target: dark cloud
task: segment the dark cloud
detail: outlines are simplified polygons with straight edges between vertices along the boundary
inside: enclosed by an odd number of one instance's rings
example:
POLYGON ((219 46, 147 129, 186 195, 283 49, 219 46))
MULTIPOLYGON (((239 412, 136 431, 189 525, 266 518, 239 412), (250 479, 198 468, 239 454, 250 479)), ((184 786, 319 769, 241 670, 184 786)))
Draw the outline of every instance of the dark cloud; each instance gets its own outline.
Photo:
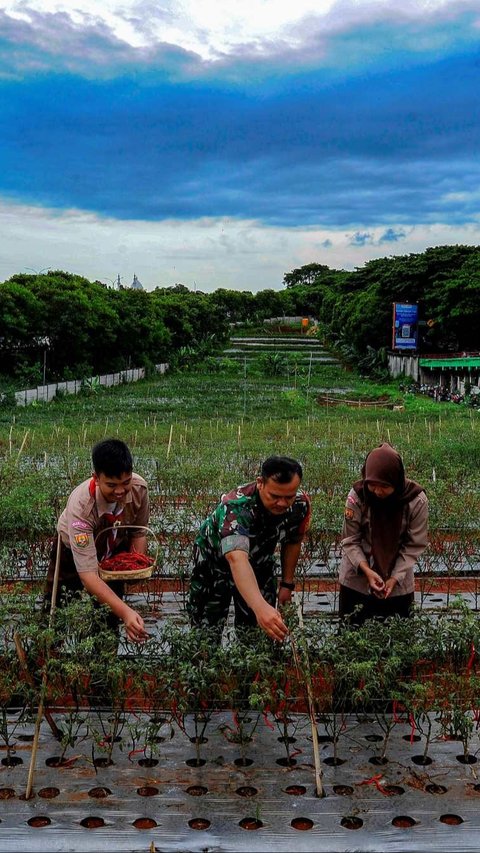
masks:
POLYGON ((423 56, 400 67, 381 71, 335 75, 321 68, 293 72, 290 66, 263 80, 224 78, 222 63, 207 68, 196 56, 168 46, 139 50, 121 44, 104 25, 94 24, 87 29, 74 26, 66 15, 33 16, 31 25, 1 17, 4 51, 0 52, 4 78, 0 85, 0 106, 3 128, 0 156, 0 193, 22 201, 62 208, 77 207, 120 218, 160 220, 167 218, 193 219, 204 216, 248 218, 275 225, 316 225, 353 230, 352 245, 364 245, 372 240, 369 229, 379 225, 385 228, 379 243, 391 243, 403 238, 402 224, 446 221, 458 224, 478 218, 480 113, 477 106, 480 77, 477 53, 468 52, 434 61, 423 56), (92 80, 75 72, 81 63, 92 66, 92 80), (50 70, 53 56, 58 57, 58 70, 50 70), (20 54, 25 60, 19 79, 20 54), (105 73, 97 77, 103 58, 105 73))
POLYGON ((140 73, 148 77, 149 72, 163 70, 172 79, 202 76, 202 61, 197 55, 174 45, 161 43, 148 47, 134 47, 116 37, 110 28, 102 21, 89 21, 87 26, 76 25, 65 12, 47 13, 29 11, 29 21, 13 19, 0 9, 0 78, 20 78, 28 83, 31 76, 38 73, 47 74, 72 73, 88 79, 110 79, 140 73))

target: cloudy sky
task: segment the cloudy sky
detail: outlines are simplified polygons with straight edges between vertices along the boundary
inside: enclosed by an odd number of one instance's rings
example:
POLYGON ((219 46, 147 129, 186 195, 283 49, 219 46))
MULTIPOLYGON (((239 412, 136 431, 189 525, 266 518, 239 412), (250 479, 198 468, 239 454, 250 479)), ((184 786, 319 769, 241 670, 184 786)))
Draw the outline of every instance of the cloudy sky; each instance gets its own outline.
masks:
POLYGON ((311 261, 352 270, 371 258, 410 253, 449 243, 480 244, 480 0, 232 0, 0 0, 0 282, 16 272, 59 268, 109 282, 118 276, 129 285, 135 273, 146 289, 178 283, 206 292, 222 287, 244 290, 281 289, 284 273, 311 261))

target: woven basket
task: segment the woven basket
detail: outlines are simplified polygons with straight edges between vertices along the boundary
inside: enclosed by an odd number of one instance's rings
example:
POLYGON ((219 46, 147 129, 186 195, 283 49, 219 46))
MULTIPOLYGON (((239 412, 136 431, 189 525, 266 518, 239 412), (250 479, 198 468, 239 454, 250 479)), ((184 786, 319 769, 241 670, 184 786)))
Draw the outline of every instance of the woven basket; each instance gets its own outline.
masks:
POLYGON ((104 570, 101 563, 98 564, 98 571, 99 577, 105 581, 121 580, 124 581, 131 581, 149 578, 152 574, 157 564, 159 548, 159 543, 156 535, 152 529, 148 527, 139 525, 120 525, 117 527, 106 527, 96 536, 95 543, 101 535, 102 536, 111 530, 118 529, 134 529, 138 531, 142 531, 151 536, 155 543, 155 555, 153 556, 151 565, 146 566, 136 570, 104 570))

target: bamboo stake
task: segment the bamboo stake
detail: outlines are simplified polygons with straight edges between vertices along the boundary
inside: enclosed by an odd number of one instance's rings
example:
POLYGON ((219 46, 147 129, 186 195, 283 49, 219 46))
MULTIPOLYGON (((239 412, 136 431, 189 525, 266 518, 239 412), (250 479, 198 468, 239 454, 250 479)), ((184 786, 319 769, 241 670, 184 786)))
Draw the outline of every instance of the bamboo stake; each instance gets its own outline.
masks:
MULTIPOLYGON (((43 667, 41 686, 34 733, 34 739, 32 743, 32 750, 25 794, 25 800, 29 799, 31 795, 37 754, 41 723, 44 712, 44 708, 47 685, 47 670, 50 648, 50 641, 46 649, 43 667)), ((60 534, 58 532, 57 537, 57 548, 54 573, 52 595, 50 607, 48 627, 50 631, 53 625, 58 586, 60 562, 61 544, 60 534)))
POLYGON ((26 430, 22 443, 18 452, 16 461, 18 462, 22 453, 24 447, 30 430, 26 430))
MULTIPOLYGON (((291 637, 292 648, 296 666, 299 677, 304 676, 307 693, 308 707, 311 726, 313 749, 314 755, 315 773, 316 791, 317 797, 321 798, 325 796, 322 781, 322 772, 315 715, 309 662, 307 658, 303 667, 301 666, 296 645, 291 637)), ((304 626, 300 600, 294 593, 300 627, 303 631, 304 626)))
MULTIPOLYGON (((19 635, 16 631, 14 637, 14 643, 21 667, 30 684, 33 684, 33 679, 28 669, 26 654, 19 635)), ((61 732, 56 724, 50 711, 46 707, 43 714, 49 725, 53 735, 57 740, 61 740, 61 732)))
POLYGON ((167 455, 166 453, 167 459, 168 459, 170 452, 172 440, 173 432, 173 424, 171 424, 169 436, 169 438, 167 450, 167 455))

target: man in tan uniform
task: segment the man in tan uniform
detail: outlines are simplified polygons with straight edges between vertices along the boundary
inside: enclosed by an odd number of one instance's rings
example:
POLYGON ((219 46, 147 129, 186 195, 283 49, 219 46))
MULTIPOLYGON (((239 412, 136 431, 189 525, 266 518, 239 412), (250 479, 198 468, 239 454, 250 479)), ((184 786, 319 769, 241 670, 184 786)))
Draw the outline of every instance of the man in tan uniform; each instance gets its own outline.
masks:
POLYGON ((56 603, 60 605, 84 588, 101 604, 107 605, 112 610, 107 622, 109 627, 118 630, 119 620, 123 621, 128 640, 141 643, 147 636, 141 615, 123 601, 124 585, 121 581, 104 582, 98 574, 98 562, 120 551, 146 552, 147 540, 144 531, 129 529, 126 525, 148 526, 149 502, 147 482, 133 471, 133 461, 129 448, 122 440, 110 438, 98 442, 92 449, 93 475, 73 490, 59 519, 53 544, 47 578, 45 604, 51 603, 58 540, 61 548, 57 597, 56 603))

